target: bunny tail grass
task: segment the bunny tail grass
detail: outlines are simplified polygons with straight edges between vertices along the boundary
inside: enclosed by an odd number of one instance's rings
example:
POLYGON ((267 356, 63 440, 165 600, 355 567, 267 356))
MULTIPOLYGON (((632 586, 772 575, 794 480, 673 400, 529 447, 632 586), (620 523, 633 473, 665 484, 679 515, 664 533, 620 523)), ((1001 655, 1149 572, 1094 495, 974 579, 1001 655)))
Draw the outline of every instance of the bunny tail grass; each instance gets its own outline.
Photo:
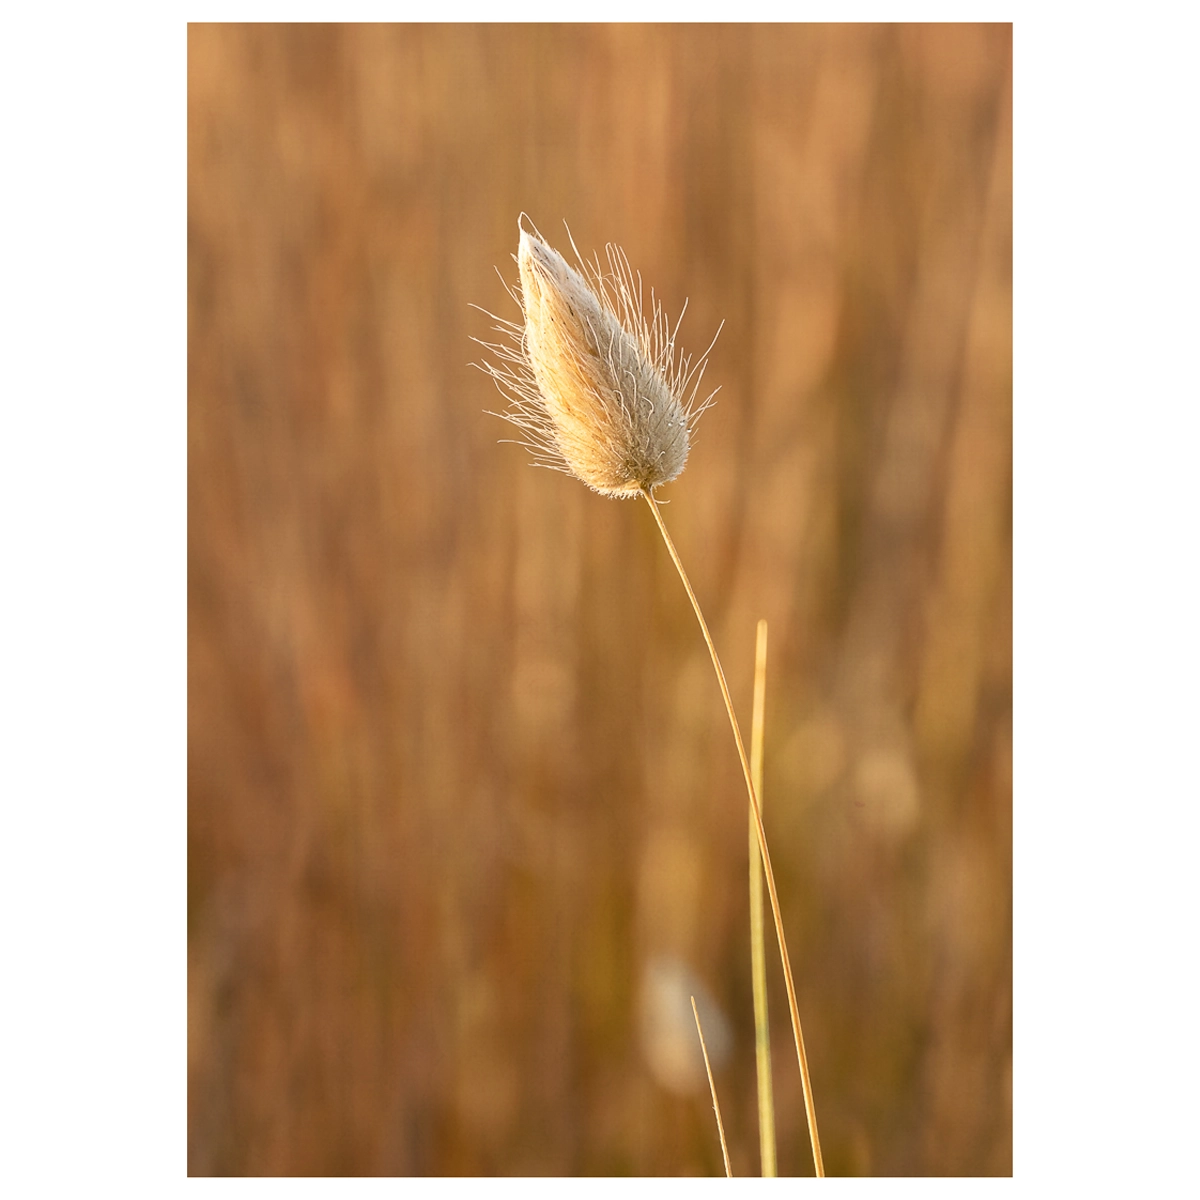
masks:
POLYGON ((646 304, 641 279, 618 246, 607 246, 608 271, 597 260, 573 267, 535 232, 519 224, 518 264, 521 295, 509 290, 523 311, 521 324, 493 316, 496 342, 476 339, 492 356, 478 366, 491 376, 511 406, 501 416, 517 428, 537 464, 571 474, 602 495, 630 498, 677 477, 684 470, 695 425, 713 398, 697 402, 708 350, 695 361, 679 352, 676 339, 682 314, 672 327, 652 291, 646 304))
POLYGON ((510 402, 509 410, 501 415, 519 430, 538 464, 571 474, 600 494, 615 497, 645 496, 693 606, 713 662, 743 768, 774 917, 802 1080, 816 1174, 824 1176, 811 1085, 777 894, 754 782, 721 664, 702 612, 652 494, 656 487, 677 477, 684 468, 696 421, 712 401, 695 402, 711 344, 695 362, 677 352, 678 319, 671 327, 652 291, 646 307, 641 280, 618 247, 607 247, 608 273, 597 260, 577 271, 534 230, 524 229, 524 214, 518 219, 520 295, 508 290, 522 311, 521 324, 493 316, 496 342, 477 340, 493 356, 480 365, 510 402))
POLYGON ((816 1175, 821 1178, 825 1175, 819 1140, 813 1095, 791 967, 786 945, 779 902, 760 809, 753 782, 751 769, 721 663, 702 611, 651 490, 644 488, 641 493, 647 501, 694 610, 708 648, 732 728, 750 800, 776 929, 800 1071, 816 1175))

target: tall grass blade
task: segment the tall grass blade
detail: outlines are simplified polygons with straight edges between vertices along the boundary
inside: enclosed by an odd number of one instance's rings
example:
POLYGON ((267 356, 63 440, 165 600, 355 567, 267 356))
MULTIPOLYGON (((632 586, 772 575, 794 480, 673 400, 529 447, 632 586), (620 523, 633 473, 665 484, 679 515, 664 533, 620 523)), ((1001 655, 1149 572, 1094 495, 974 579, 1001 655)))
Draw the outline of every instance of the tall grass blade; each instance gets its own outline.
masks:
POLYGON ((725 1168, 727 1178, 732 1178, 731 1166, 727 1146, 713 1075, 694 995, 691 1001, 697 1029, 700 1040, 711 1092, 725 1168))
MULTIPOLYGON (((763 1177, 777 1177, 776 1137, 766 979, 764 933, 763 876, 754 812, 751 808, 748 813, 749 825, 749 848, 750 930, 761 1168, 763 1177)), ((761 618, 757 626, 751 744, 751 770, 754 789, 761 805, 763 801, 763 774, 767 632, 767 621, 761 618)))

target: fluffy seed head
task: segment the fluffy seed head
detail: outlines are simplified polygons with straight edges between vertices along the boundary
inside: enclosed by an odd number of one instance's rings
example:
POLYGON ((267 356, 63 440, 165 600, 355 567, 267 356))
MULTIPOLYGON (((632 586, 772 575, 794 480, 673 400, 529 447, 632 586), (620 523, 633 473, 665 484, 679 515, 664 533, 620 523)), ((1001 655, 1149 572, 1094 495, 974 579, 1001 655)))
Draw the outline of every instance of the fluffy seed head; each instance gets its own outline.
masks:
POLYGON ((597 261, 574 269, 537 234, 521 228, 518 256, 521 296, 511 293, 523 310, 523 325, 496 318, 495 331, 506 339, 499 343, 482 342, 496 360, 482 364, 512 404, 503 416, 520 429, 538 464, 569 472, 602 495, 632 497, 678 477, 685 465, 695 422, 713 398, 697 406, 695 400, 708 351, 694 364, 676 355, 675 334, 651 292, 649 320, 643 309, 641 277, 633 273, 621 249, 607 246, 608 272, 597 261))

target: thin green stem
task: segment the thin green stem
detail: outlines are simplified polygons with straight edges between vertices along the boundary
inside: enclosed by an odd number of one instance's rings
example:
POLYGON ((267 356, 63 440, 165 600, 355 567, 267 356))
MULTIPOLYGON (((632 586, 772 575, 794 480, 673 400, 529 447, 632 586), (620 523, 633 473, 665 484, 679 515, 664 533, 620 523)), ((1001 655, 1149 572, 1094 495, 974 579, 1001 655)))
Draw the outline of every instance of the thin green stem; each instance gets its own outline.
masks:
MULTIPOLYGON (((777 1177, 776 1137, 766 982, 763 892, 763 873, 753 810, 748 810, 748 846, 752 975, 761 1166, 763 1177, 777 1177)), ((751 767, 754 789, 761 805, 764 801, 762 780, 763 776, 767 626, 766 620, 760 619, 757 625, 751 745, 751 767)))
POLYGON ((778 941, 800 1071, 816 1175, 821 1178, 825 1174, 820 1148, 814 1102, 790 962, 787 950, 776 886, 759 805, 753 782, 751 769, 721 663, 701 609, 674 544, 668 532, 655 499, 649 490, 642 490, 690 600, 708 648, 733 732, 754 817, 778 941))

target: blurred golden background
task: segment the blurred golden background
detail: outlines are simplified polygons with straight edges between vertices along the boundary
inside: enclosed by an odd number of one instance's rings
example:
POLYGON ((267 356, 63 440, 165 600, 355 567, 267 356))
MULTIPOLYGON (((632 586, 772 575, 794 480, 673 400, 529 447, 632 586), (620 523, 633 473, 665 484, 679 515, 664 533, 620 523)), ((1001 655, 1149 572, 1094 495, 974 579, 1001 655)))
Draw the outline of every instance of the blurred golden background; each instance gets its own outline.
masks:
MULTIPOLYGON (((702 991, 735 1174, 759 1172, 748 938, 747 803, 727 720, 695 620, 645 505, 602 499, 568 476, 535 469, 493 415, 505 403, 472 362, 491 323, 470 304, 515 318, 494 267, 512 284, 519 212, 569 255, 564 219, 584 255, 618 242, 673 317, 690 298, 679 341, 697 355, 725 319, 705 383, 722 390, 663 509, 716 637, 748 733, 756 619, 769 619, 765 803, 829 1174, 1010 1174, 1012 1170, 1011 26, 190 26, 188 138, 189 720, 189 1172, 193 1174, 716 1174, 723 1168, 685 994, 702 991)), ((813 1172, 785 998, 768 916, 768 963, 781 1174, 813 1172)))

